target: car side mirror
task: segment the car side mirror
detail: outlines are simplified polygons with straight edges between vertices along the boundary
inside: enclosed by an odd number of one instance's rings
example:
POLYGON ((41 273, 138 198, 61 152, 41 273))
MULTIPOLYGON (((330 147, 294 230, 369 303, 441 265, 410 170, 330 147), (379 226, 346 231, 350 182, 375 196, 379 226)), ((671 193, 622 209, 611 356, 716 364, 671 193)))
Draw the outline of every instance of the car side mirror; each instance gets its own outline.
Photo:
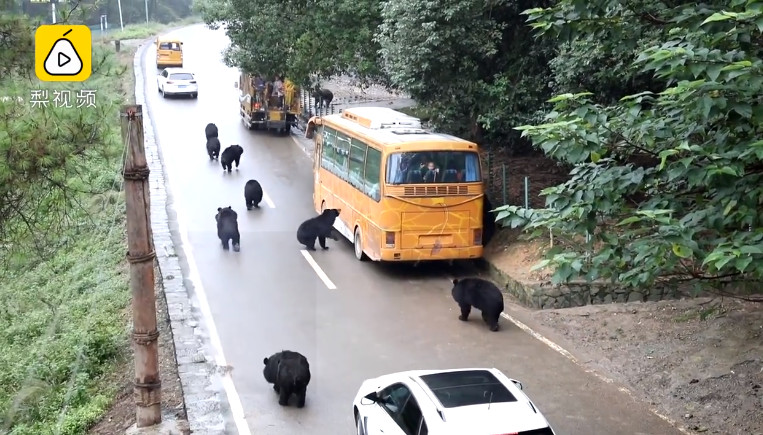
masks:
POLYGON ((362 404, 367 405, 371 404, 376 403, 379 401, 379 397, 377 393, 378 392, 372 392, 362 398, 361 402, 362 404), (365 401, 366 403, 363 402, 365 401))
POLYGON ((521 382, 517 380, 513 379, 510 379, 510 381, 514 383, 520 390, 523 390, 523 386, 521 382))
POLYGON ((238 82, 234 82, 234 88, 238 89, 239 88, 239 84, 238 82))

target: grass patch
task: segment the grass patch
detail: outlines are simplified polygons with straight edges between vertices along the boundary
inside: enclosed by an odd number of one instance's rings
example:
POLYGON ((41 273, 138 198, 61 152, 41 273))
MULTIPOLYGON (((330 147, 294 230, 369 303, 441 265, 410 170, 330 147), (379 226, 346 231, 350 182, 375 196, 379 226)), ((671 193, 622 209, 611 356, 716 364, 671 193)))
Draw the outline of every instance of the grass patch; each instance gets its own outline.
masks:
POLYGON ((180 27, 200 23, 202 22, 201 18, 192 16, 184 19, 165 24, 156 22, 152 22, 140 24, 132 24, 124 26, 124 30, 120 30, 108 33, 103 36, 103 39, 107 41, 134 39, 145 39, 158 34, 165 30, 175 27, 180 27))
MULTIPOLYGON (((97 89, 97 116, 109 130, 100 151, 84 157, 83 172, 71 184, 84 184, 99 189, 99 193, 81 193, 79 210, 72 211, 66 230, 50 238, 49 244, 62 246, 42 261, 34 254, 20 255, 14 252, 12 261, 3 261, 0 287, 0 433, 12 435, 85 434, 108 410, 122 384, 115 374, 126 369, 130 358, 129 327, 131 323, 129 307, 130 299, 128 265, 125 259, 126 245, 124 196, 121 186, 121 167, 124 147, 120 134, 119 115, 120 105, 134 101, 133 48, 116 54, 111 44, 94 42, 93 59, 104 58, 101 68, 82 84, 42 83, 26 80, 2 84, 27 100, 32 89, 97 89)), ((60 108, 50 111, 70 111, 73 116, 95 108, 60 108)), ((151 36, 147 27, 132 35, 151 36)), ((153 25, 151 32, 158 32, 169 25, 153 25)), ((30 117, 39 117, 35 110, 27 108, 30 117)))

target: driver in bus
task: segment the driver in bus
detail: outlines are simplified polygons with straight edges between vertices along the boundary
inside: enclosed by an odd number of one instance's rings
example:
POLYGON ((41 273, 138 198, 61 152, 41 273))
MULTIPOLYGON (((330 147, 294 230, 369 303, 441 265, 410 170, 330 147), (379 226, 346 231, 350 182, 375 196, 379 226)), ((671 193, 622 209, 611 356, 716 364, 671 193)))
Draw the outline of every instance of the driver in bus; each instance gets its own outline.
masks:
MULTIPOLYGON (((424 182, 436 182, 437 177, 439 174, 439 170, 433 161, 429 161, 426 166, 426 171, 423 178, 424 182)), ((423 173, 425 165, 422 163, 420 166, 423 173)))

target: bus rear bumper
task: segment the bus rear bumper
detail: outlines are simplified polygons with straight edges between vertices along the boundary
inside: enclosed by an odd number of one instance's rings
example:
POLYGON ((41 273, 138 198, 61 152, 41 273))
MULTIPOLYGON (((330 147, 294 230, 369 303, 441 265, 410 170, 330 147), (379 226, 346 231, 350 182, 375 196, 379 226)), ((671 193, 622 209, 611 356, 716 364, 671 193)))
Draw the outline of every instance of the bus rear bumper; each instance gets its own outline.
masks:
POLYGON ((477 259, 482 258, 484 249, 483 246, 472 246, 468 247, 429 248, 400 249, 386 248, 381 250, 380 255, 380 261, 399 262, 448 260, 467 259, 477 259))

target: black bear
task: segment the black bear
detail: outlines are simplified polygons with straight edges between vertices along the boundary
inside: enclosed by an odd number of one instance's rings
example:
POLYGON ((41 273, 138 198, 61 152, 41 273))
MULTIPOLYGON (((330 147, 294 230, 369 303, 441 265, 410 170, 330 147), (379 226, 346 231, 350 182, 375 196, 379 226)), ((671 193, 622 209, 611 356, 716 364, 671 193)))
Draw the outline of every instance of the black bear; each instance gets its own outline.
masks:
POLYGON ((500 315, 503 311, 504 307, 504 302, 502 293, 492 282, 479 278, 466 278, 462 279, 453 279, 454 286, 452 290, 453 299, 458 303, 461 313, 458 320, 467 321, 472 307, 479 309, 482 314, 482 318, 489 327, 491 331, 498 331, 499 327, 498 322, 500 315))
POLYGON ((332 231, 334 222, 339 215, 341 211, 340 209, 325 209, 319 216, 309 219, 301 224, 298 228, 297 233, 297 239, 301 244, 305 245, 308 250, 316 251, 315 243, 316 237, 322 249, 329 249, 325 244, 326 238, 330 238, 336 241, 338 238, 332 231))
POLYGON ((217 233, 222 243, 223 249, 228 250, 229 248, 229 241, 232 241, 234 251, 239 253, 240 247, 240 235, 237 220, 237 214, 230 206, 224 208, 218 207, 218 212, 215 217, 217 224, 217 233))
POLYGON ((205 128, 205 135, 207 140, 218 137, 218 130, 217 126, 213 123, 209 123, 205 128))
POLYGON ((247 211, 253 208, 259 208, 259 204, 263 198, 263 191, 261 186, 258 181, 254 180, 249 180, 245 185, 244 193, 247 211))
POLYGON ((330 90, 316 86, 313 91, 312 96, 314 98, 316 107, 328 107, 331 103, 333 99, 333 94, 330 90))
POLYGON ((240 158, 244 151, 242 147, 238 145, 231 145, 224 150, 220 158, 220 161, 224 171, 231 172, 233 167, 233 162, 235 162, 237 169, 239 166, 240 158))
POLYGON ((300 408, 304 407, 307 387, 311 378, 308 360, 304 356, 297 352, 285 350, 263 359, 264 366, 263 372, 266 382, 274 384, 273 388, 279 395, 279 405, 287 407, 289 399, 292 393, 297 396, 297 402, 296 406, 300 408))
POLYGON ((218 158, 220 153, 221 145, 219 139, 216 137, 212 137, 207 140, 206 147, 210 160, 218 158))

